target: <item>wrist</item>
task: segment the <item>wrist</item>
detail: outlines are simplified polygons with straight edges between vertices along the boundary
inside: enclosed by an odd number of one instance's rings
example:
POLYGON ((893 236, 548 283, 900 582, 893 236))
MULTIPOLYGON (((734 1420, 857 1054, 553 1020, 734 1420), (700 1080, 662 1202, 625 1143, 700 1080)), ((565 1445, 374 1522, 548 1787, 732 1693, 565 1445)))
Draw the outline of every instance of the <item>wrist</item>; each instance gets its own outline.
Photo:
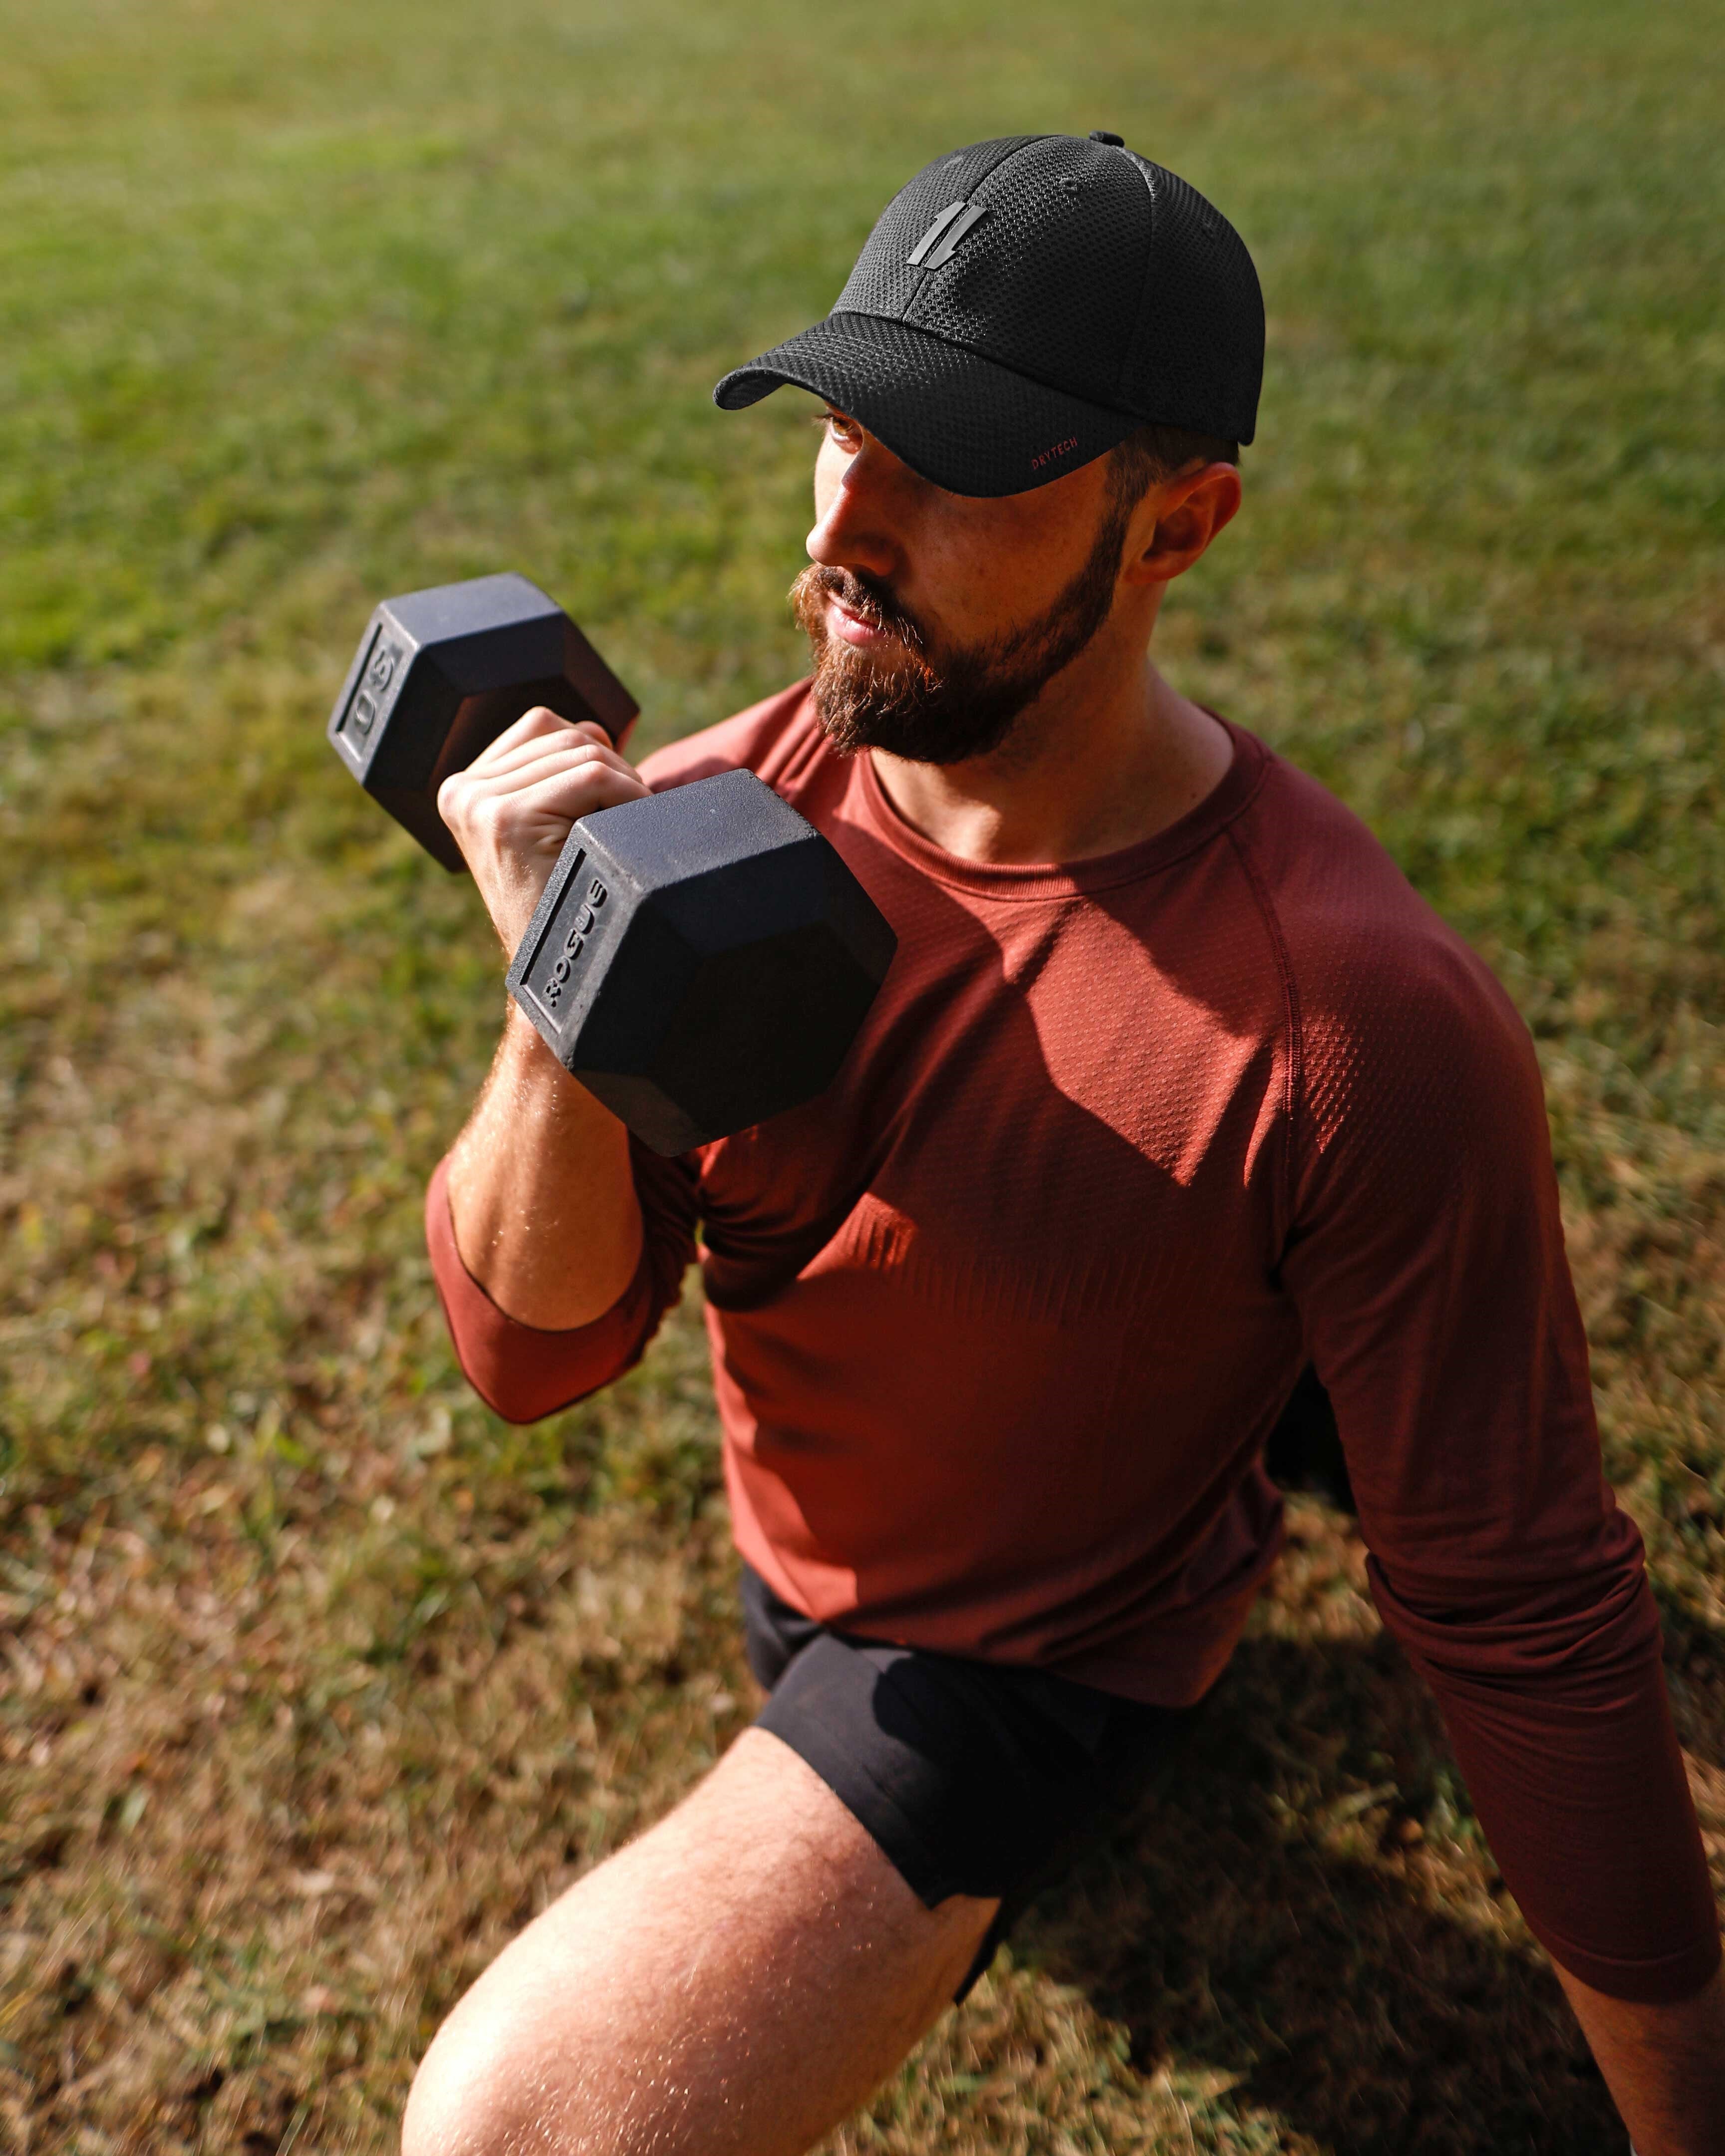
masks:
POLYGON ((644 1234, 625 1126, 562 1067, 525 1018, 511 1009, 489 1079, 472 1115, 449 1152, 445 1185, 454 1249, 468 1274, 507 1316, 541 1330, 556 1332, 587 1324, 613 1306, 625 1291, 639 1262, 644 1234))
POLYGON ((588 1144, 609 1139, 626 1158, 628 1147, 627 1127, 562 1064, 517 1004, 510 999, 494 1068, 494 1083, 488 1090, 487 1101, 504 1109, 518 1127, 524 1115, 530 1122, 551 1124, 566 1134, 572 1124, 578 1126, 588 1144))
POLYGON ((506 998, 505 1020, 499 1048, 499 1060, 516 1078, 560 1092, 566 1088, 582 1089, 546 1043, 513 996, 506 998))

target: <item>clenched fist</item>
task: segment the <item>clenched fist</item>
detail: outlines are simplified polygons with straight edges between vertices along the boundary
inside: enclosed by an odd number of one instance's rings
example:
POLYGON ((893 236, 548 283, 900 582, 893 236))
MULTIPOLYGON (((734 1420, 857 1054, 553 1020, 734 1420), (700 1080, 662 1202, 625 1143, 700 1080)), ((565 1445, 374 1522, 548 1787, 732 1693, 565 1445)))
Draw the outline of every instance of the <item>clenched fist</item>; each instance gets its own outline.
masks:
POLYGON ((586 814, 644 796, 649 791, 633 766, 614 748, 602 728, 594 723, 572 724, 542 706, 525 712, 465 769, 445 780, 438 793, 438 812, 457 840, 507 952, 514 954, 574 822, 586 814))

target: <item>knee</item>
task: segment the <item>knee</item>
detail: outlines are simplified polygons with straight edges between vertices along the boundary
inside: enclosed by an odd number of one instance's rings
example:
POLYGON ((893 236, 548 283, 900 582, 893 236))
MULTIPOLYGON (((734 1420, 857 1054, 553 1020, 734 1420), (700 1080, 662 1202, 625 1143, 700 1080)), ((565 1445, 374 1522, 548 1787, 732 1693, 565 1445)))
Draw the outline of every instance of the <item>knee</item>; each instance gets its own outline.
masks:
POLYGON ((506 2125, 501 2115, 505 2079, 501 2059, 487 2056, 485 2047, 445 2023, 438 2033, 414 2076, 402 2121, 402 2156, 499 2156, 506 2145, 506 2125))
POLYGON ((565 2058, 555 2074, 525 2028, 470 1996, 441 2027, 415 2075, 402 2121, 402 2156, 574 2156, 603 2146, 583 2128, 565 2058))

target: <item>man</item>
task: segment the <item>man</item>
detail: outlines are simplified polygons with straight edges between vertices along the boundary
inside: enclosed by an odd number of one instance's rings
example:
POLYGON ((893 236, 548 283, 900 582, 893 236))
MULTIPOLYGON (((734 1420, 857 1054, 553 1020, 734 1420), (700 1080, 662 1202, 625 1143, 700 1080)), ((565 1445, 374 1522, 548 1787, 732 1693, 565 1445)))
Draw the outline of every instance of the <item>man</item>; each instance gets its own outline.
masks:
POLYGON ((1152 1758, 1221 1672, 1278 1544, 1263 1445, 1308 1362, 1332 1399, 1383 1614, 1435 1688, 1499 1863, 1570 1995, 1643 2156, 1725 2152, 1725 2011, 1714 1906, 1664 1692, 1639 1538, 1604 1486, 1532 1047, 1502 992, 1340 805, 1250 737, 1176 693, 1147 655, 1163 594, 1233 518, 1261 377, 1263 313, 1250 259, 1227 223, 1185 183, 1102 134, 985 141, 931 164, 886 208, 831 316, 718 385, 731 409, 791 382, 826 399, 807 569, 793 593, 816 662, 808 682, 633 769, 596 732, 531 712, 440 797, 507 950, 514 948, 573 818, 721 768, 752 767, 834 841, 899 932, 894 969, 840 1076, 821 1101, 671 1163, 644 1152, 511 1014, 490 1079, 428 1199, 435 1270, 464 1367, 501 1413, 531 1419, 604 1383, 639 1358, 702 1237, 713 1358, 752 1658, 770 1702, 692 1797, 529 1925, 457 2007, 423 2063, 404 2125, 408 2152, 802 2150, 870 2093, 988 1957, 1009 1906, 1117 1771, 1152 1758))

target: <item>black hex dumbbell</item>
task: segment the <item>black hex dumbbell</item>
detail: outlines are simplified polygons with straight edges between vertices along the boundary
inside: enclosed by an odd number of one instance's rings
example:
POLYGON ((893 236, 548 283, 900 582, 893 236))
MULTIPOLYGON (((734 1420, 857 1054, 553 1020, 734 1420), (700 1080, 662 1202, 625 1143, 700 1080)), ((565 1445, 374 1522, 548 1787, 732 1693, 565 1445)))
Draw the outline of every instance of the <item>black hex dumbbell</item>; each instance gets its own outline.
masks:
MULTIPOLYGON (((593 814, 576 823, 509 970, 510 991, 561 1062, 654 1150, 670 1155, 745 1128, 816 1096, 832 1082, 884 978, 896 946, 894 932, 832 844, 750 772, 734 770, 593 814)), ((330 738, 355 776, 446 866, 463 864, 436 808, 436 790, 526 710, 542 703, 572 718, 596 717, 618 739, 638 707, 567 618, 524 578, 496 576, 387 601, 374 614, 330 722, 330 738)))
POLYGON ((525 711, 542 704, 574 722, 597 721, 615 742, 621 742, 638 713, 639 706, 566 613, 526 578, 508 572, 429 588, 384 601, 373 613, 331 714, 327 737, 353 775, 446 869, 459 873, 466 865, 435 804, 443 779, 467 767, 525 711))
POLYGON ((751 772, 735 770, 596 813, 576 823, 508 973, 509 989, 561 1062, 653 1149, 670 1155, 754 1124, 818 1096, 831 1083, 884 978, 896 945, 893 932, 832 844, 751 772))

